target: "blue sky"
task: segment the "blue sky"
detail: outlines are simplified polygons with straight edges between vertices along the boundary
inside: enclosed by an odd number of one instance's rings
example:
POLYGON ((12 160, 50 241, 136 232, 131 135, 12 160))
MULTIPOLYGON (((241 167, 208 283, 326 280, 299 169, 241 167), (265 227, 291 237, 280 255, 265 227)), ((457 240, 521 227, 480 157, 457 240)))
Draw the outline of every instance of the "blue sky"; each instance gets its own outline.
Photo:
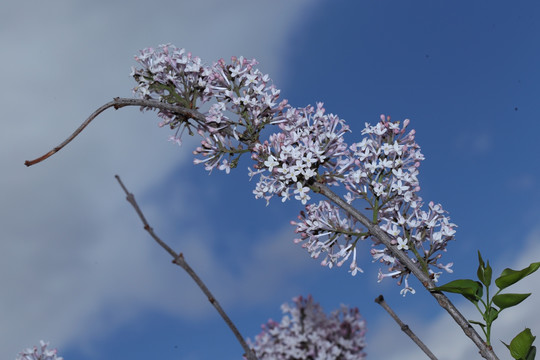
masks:
MULTIPOLYGON (((540 6, 536 2, 396 1, 168 1, 141 2, 97 1, 82 4, 65 0, 52 3, 7 1, 0 4, 0 38, 5 54, 0 61, 2 80, 1 180, 0 303, 0 358, 13 359, 18 351, 46 339, 67 359, 221 359, 240 359, 242 348, 190 280, 146 234, 113 177, 118 173, 136 197, 156 232, 195 267, 247 338, 255 336, 267 318, 281 319, 280 305, 295 296, 312 294, 328 313, 342 303, 359 307, 367 322, 369 359, 417 359, 423 356, 373 300, 380 293, 442 360, 478 358, 469 341, 417 283, 417 294, 403 298, 392 280, 376 283, 377 266, 368 257, 369 244, 363 244, 363 273, 353 278, 343 269, 327 270, 291 240, 295 237, 288 221, 296 219, 301 204, 254 200, 247 172, 248 158, 230 175, 215 171, 210 177, 201 166, 193 166, 191 152, 199 139, 187 140, 180 149, 166 141, 170 133, 157 127, 156 115, 132 109, 106 112, 66 149, 45 162, 28 169, 22 163, 60 143, 94 109, 116 96, 130 97, 134 82, 128 75, 138 49, 169 42, 193 52, 207 63, 236 54, 255 58, 294 107, 324 101, 327 110, 347 120, 353 132, 346 140, 359 141, 364 122, 376 122, 382 112, 395 120, 410 119, 426 159, 420 168, 421 197, 441 203, 459 228, 443 259, 454 262, 454 274, 443 274, 442 281, 474 276, 478 248, 498 273, 505 267, 520 268, 540 259, 540 165, 535 133, 539 131, 540 50, 538 46, 540 6)), ((538 336, 540 329, 538 273, 512 291, 534 292, 519 308, 506 310, 495 324, 494 338, 507 341, 527 325, 538 336)), ((458 297, 452 297, 469 318, 477 315, 458 297)), ((500 358, 508 356, 495 340, 500 358)))

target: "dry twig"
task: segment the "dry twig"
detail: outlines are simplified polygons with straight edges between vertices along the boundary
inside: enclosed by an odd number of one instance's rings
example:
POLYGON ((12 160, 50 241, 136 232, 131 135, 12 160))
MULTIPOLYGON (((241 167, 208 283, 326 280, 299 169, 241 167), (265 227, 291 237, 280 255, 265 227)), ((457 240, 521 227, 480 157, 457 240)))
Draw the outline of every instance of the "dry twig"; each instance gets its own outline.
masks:
POLYGON ((126 199, 133 207, 137 213, 143 224, 145 229, 157 243, 169 253, 173 258, 173 263, 183 268, 199 287, 207 297, 209 301, 216 309, 226 323, 234 334, 240 344, 245 351, 245 355, 248 360, 257 360, 257 358, 253 351, 251 350, 235 325, 222 308, 220 304, 197 274, 189 265, 186 261, 182 253, 177 254, 164 242, 156 235, 153 229, 149 224, 137 203, 133 194, 128 191, 118 175, 115 175, 115 177, 126 194, 126 199))
POLYGON ((60 150, 68 144, 86 128, 86 126, 100 114, 107 109, 113 107, 117 109, 128 106, 138 106, 171 111, 171 112, 182 116, 188 119, 193 119, 196 121, 205 121, 205 116, 195 110, 172 104, 162 102, 155 100, 140 99, 122 98, 116 97, 112 101, 105 104, 100 107, 91 114, 70 136, 59 145, 54 148, 47 153, 33 160, 26 160, 24 164, 28 167, 45 160, 60 150))
POLYGON ((375 302, 382 306, 398 324, 401 330, 407 334, 420 348, 429 358, 433 360, 437 360, 436 356, 432 353, 428 347, 419 339, 409 327, 408 325, 403 323, 399 317, 395 313, 385 301, 383 295, 379 295, 375 300, 375 302))

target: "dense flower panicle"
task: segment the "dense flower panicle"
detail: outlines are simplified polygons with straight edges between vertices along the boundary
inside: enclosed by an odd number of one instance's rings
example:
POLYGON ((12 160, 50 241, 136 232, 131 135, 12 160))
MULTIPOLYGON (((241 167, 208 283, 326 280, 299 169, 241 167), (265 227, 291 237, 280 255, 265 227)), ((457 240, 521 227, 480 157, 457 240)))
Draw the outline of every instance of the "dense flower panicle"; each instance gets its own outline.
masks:
POLYGON ((310 188, 305 186, 314 180, 332 182, 344 172, 344 159, 348 159, 349 151, 342 137, 349 129, 343 120, 332 114, 326 114, 322 103, 318 103, 316 108, 309 106, 302 109, 288 108, 286 112, 280 119, 275 121, 278 125, 281 131, 270 136, 269 140, 256 145, 253 150, 252 157, 257 163, 255 167, 261 175, 254 191, 256 198, 264 198, 268 201, 275 195, 282 196, 282 202, 290 198, 292 188, 296 199, 305 204, 311 198, 308 194, 310 188))
POLYGON ((23 351, 17 356, 16 360, 63 360, 62 357, 57 356, 57 349, 47 349, 48 343, 43 342, 45 341, 40 341, 40 345, 39 349, 35 346, 31 349, 27 349, 23 351))
POLYGON ((203 156, 203 159, 195 159, 195 163, 204 163, 206 169, 210 171, 217 167, 228 172, 237 163, 239 155, 249 151, 258 140, 258 136, 264 125, 275 120, 276 114, 283 110, 287 102, 283 101, 278 104, 279 92, 272 84, 268 75, 264 75, 255 66, 257 61, 233 57, 230 65, 221 60, 211 66, 203 65, 199 57, 194 57, 189 53, 170 45, 161 45, 158 51, 150 48, 141 51, 141 55, 134 57, 143 68, 132 70, 132 74, 137 82, 134 92, 145 99, 155 99, 164 102, 177 104, 190 109, 198 110, 198 103, 214 102, 204 114, 205 121, 193 119, 164 110, 159 110, 158 115, 164 119, 159 126, 168 125, 177 132, 171 139, 179 143, 185 128, 192 135, 195 131, 203 137, 200 147, 195 150, 194 154, 203 156), (237 114, 234 119, 226 114, 237 114))
MULTIPOLYGON (((335 115, 326 113, 322 103, 304 108, 292 108, 285 99, 278 103, 279 91, 271 83, 270 78, 259 71, 255 60, 233 57, 229 65, 222 59, 210 66, 203 65, 200 59, 170 45, 161 45, 159 50, 146 49, 135 59, 142 65, 142 69, 133 69, 132 73, 138 84, 134 91, 142 97, 180 105, 198 111, 198 103, 212 102, 207 112, 203 113, 204 119, 190 119, 185 116, 159 110, 159 114, 164 120, 160 125, 168 125, 177 132, 173 139, 179 143, 184 128, 190 133, 197 132, 203 139, 193 154, 203 156, 195 159, 194 163, 204 163, 207 170, 211 171, 215 168, 228 172, 237 165, 240 155, 250 153, 255 165, 249 171, 250 177, 258 176, 258 181, 253 192, 256 198, 264 198, 268 203, 276 194, 284 202, 292 197, 307 207, 294 224, 300 237, 296 239, 315 259, 324 253, 323 266, 340 266, 350 259, 350 272, 354 275, 361 270, 356 261, 356 246, 359 240, 366 240, 371 234, 360 230, 354 219, 326 201, 311 205, 310 186, 317 182, 329 185, 344 185, 346 192, 344 199, 350 204, 362 201, 372 213, 372 221, 388 234, 396 250, 404 252, 437 282, 441 269, 451 272, 451 264, 441 264, 439 260, 449 241, 454 239, 456 225, 452 223, 441 205, 430 202, 427 210, 423 210, 424 203, 419 196, 418 168, 424 157, 415 141, 415 130, 406 131, 409 121, 393 122, 383 114, 376 125, 366 123, 361 141, 348 146, 344 140, 344 134, 350 131, 344 120, 335 115), (280 129, 266 140, 260 140, 261 132, 266 125, 276 126, 280 129)), ((388 267, 388 273, 379 272, 379 281, 386 277, 397 278, 399 284, 404 283, 403 294, 414 291, 407 282, 410 272, 377 238, 373 237, 372 259, 388 267)))
POLYGON ((356 256, 356 244, 359 239, 365 239, 369 234, 363 233, 356 226, 356 222, 350 215, 343 217, 339 208, 326 201, 320 201, 317 205, 313 204, 307 205, 305 211, 302 211, 299 217, 300 222, 291 221, 291 224, 296 226, 295 232, 299 234, 299 238, 295 239, 295 243, 304 242, 302 246, 307 249, 313 258, 318 258, 322 252, 327 254, 320 264, 331 268, 335 265, 340 266, 352 256, 350 267, 350 271, 354 277, 358 271, 363 272, 357 263, 356 256))
POLYGON ((256 336, 255 341, 247 340, 259 359, 277 359, 290 360, 297 359, 330 360, 365 359, 366 355, 363 351, 365 347, 365 323, 361 318, 357 308, 350 309, 346 306, 342 305, 341 309, 333 312, 328 317, 323 311, 319 304, 314 302, 311 296, 305 298, 301 297, 293 298, 294 306, 287 304, 282 304, 282 311, 284 315, 280 323, 271 320, 266 324, 262 326, 262 332, 256 336))
MULTIPOLYGON (((415 141, 415 130, 405 132, 410 120, 405 120, 402 126, 397 122, 391 122, 383 114, 379 123, 375 126, 367 125, 362 133, 368 135, 363 141, 352 145, 351 149, 357 158, 356 167, 346 176, 346 185, 349 192, 349 203, 358 198, 368 202, 380 227, 389 234, 398 250, 413 252, 411 259, 430 273, 435 282, 441 273, 433 271, 433 267, 451 272, 451 264, 443 265, 437 262, 441 256, 440 251, 445 251, 448 241, 453 240, 456 225, 451 223, 441 205, 430 202, 428 212, 422 210, 423 204, 422 200, 417 194, 420 189, 418 178, 418 168, 424 157, 415 141)), ((388 276, 400 279, 399 283, 405 278, 404 294, 409 291, 413 292, 406 280, 409 272, 391 253, 386 247, 382 246, 371 251, 374 260, 389 265, 389 274, 379 274, 379 281, 388 276)), ((374 245, 380 244, 376 238, 374 245)))
MULTIPOLYGON (((179 49, 170 45, 160 45, 159 49, 148 48, 140 51, 139 55, 134 58, 142 66, 141 70, 132 66, 131 74, 138 84, 134 89, 134 93, 138 94, 141 98, 148 99, 156 98, 164 102, 181 105, 193 109, 198 100, 206 101, 205 91, 210 73, 210 68, 202 64, 200 58, 193 57, 191 53, 186 53, 184 49, 179 49)), ((159 110, 158 116, 163 118, 160 126, 170 125, 172 129, 179 126, 185 119, 165 110, 159 110)))
MULTIPOLYGON (((362 132, 366 136, 361 142, 350 145, 350 154, 341 158, 343 172, 333 179, 344 184, 348 192, 345 198, 350 205, 359 199, 369 204, 368 208, 373 214, 373 221, 383 229, 392 239, 392 243, 399 250, 412 253, 411 259, 430 273, 431 277, 436 281, 441 273, 432 269, 444 269, 451 273, 450 264, 443 265, 437 262, 441 256, 440 251, 444 251, 449 240, 453 240, 455 224, 451 223, 441 205, 430 203, 428 211, 422 210, 422 199, 416 194, 420 190, 418 178, 418 168, 424 157, 414 139, 415 131, 406 132, 409 121, 405 120, 402 126, 397 122, 391 122, 383 115, 375 127, 368 124, 362 132)), ((299 216, 300 222, 292 222, 300 236, 295 242, 305 241, 303 245, 314 257, 318 257, 322 251, 328 253, 322 264, 331 267, 335 264, 340 265, 352 255, 350 270, 353 275, 359 270, 356 260, 356 243, 369 237, 369 233, 360 231, 354 219, 347 217, 347 227, 343 227, 342 222, 328 221, 328 219, 340 219, 341 210, 325 202, 321 202, 316 206, 311 204, 306 207, 306 211, 299 216)), ((371 254, 374 260, 388 266, 388 273, 379 272, 379 281, 386 277, 399 278, 398 284, 404 283, 402 294, 415 291, 409 286, 407 279, 410 272, 386 247, 382 246, 378 238, 372 237, 374 242, 371 254)))

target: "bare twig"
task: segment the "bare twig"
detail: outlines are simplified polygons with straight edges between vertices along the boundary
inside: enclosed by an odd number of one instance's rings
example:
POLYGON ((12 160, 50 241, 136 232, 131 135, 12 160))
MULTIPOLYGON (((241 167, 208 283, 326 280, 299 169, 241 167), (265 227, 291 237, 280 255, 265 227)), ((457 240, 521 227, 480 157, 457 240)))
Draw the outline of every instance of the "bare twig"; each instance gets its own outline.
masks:
POLYGON ((157 109, 166 110, 179 115, 199 121, 205 122, 205 117, 197 111, 180 106, 154 100, 123 98, 116 97, 110 102, 103 105, 96 110, 65 140, 59 145, 54 148, 47 153, 33 160, 26 160, 25 165, 29 167, 42 161, 53 155, 69 143, 84 130, 84 128, 100 114, 107 109, 113 107, 117 109, 128 106, 136 106, 147 107, 157 109))
POLYGON ((255 353, 249 347, 235 325, 222 308, 217 299, 213 295, 204 283, 196 273, 189 265, 184 258, 182 253, 177 254, 164 242, 156 235, 152 227, 150 226, 138 205, 133 194, 129 192, 118 175, 115 175, 115 177, 126 194, 126 199, 133 207, 137 213, 143 224, 145 229, 157 243, 169 253, 173 258, 173 263, 183 268, 195 282, 207 297, 209 301, 216 309, 226 323, 234 334, 240 344, 245 351, 245 355, 248 360, 257 360, 255 353))
POLYGON ((385 301, 383 295, 379 295, 375 300, 375 302, 382 306, 398 324, 401 330, 407 334, 420 348, 429 358, 433 360, 437 360, 437 358, 430 350, 414 333, 409 327, 408 325, 404 324, 401 320, 390 307, 385 301))
POLYGON ((491 347, 487 345, 484 341, 465 318, 447 297, 441 292, 437 291, 433 291, 434 285, 432 279, 417 266, 404 252, 397 249, 397 246, 391 244, 391 240, 387 233, 383 231, 380 227, 374 224, 364 215, 323 184, 319 183, 315 183, 312 188, 326 197, 340 207, 367 228, 369 232, 386 246, 393 255, 413 273, 438 302, 440 306, 444 308, 454 320, 462 329, 465 334, 470 338, 480 351, 481 356, 488 360, 499 360, 491 347))

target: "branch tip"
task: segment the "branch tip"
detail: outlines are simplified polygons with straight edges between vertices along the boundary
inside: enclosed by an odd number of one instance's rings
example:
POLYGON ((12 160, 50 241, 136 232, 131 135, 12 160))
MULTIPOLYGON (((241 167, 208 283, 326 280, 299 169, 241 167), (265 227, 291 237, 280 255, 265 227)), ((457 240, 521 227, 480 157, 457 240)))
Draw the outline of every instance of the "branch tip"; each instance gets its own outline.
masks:
POLYGON ((165 103, 152 99, 134 99, 115 97, 113 100, 101 106, 92 113, 70 136, 59 145, 44 155, 33 160, 26 160, 24 164, 28 167, 43 161, 54 154, 59 151, 68 144, 85 129, 84 128, 100 114, 107 109, 111 107, 117 109, 128 106, 139 106, 143 107, 169 111, 182 116, 188 117, 197 121, 205 121, 205 116, 197 111, 173 104, 165 103))
POLYGON ((435 356, 431 351, 419 338, 410 328, 407 324, 403 323, 397 315, 384 300, 383 296, 379 295, 374 301, 381 305, 396 322, 400 327, 403 332, 410 337, 413 342, 432 360, 438 360, 435 356))

